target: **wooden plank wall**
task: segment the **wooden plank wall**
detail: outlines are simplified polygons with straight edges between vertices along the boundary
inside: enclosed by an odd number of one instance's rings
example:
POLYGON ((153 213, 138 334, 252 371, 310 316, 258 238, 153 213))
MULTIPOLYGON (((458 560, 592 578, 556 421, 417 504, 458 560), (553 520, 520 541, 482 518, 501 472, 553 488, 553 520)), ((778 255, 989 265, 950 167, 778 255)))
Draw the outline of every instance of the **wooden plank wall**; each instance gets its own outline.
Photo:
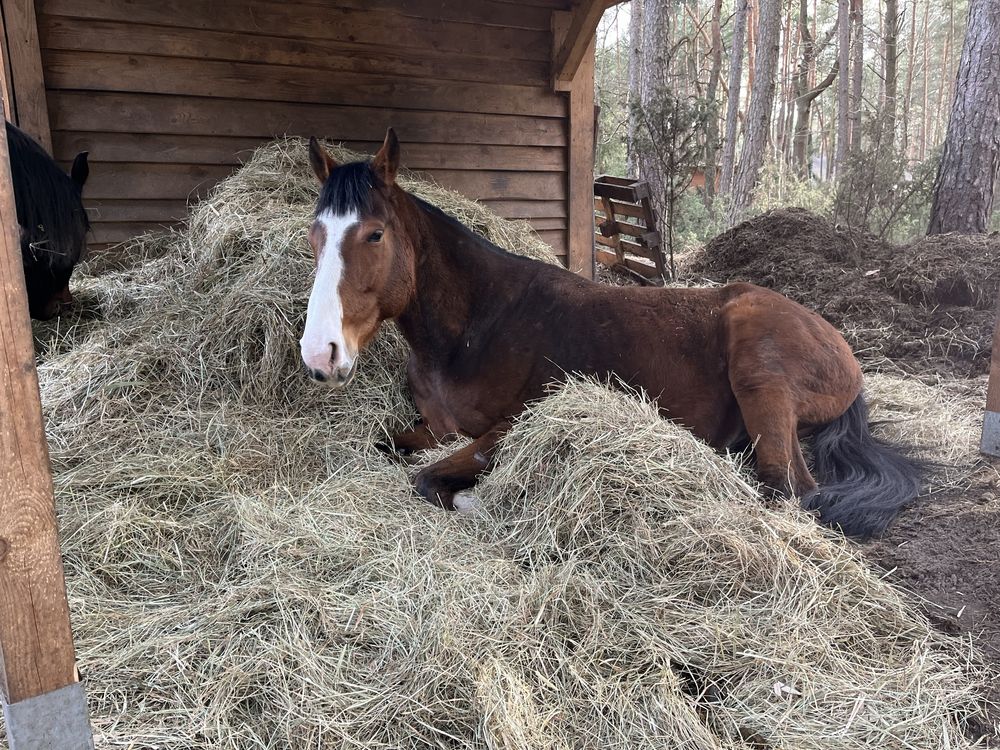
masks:
POLYGON ((121 0, 39 0, 35 3, 54 154, 67 166, 78 151, 90 150, 90 176, 85 193, 93 221, 95 245, 120 241, 148 227, 182 217, 187 204, 233 170, 250 148, 278 134, 321 135, 370 152, 381 142, 386 126, 394 126, 403 144, 403 164, 488 205, 506 217, 528 219, 558 253, 565 254, 567 238, 568 96, 551 90, 552 11, 569 5, 563 0, 467 0, 443 3, 438 0, 271 0, 160 0, 150 3, 121 0))

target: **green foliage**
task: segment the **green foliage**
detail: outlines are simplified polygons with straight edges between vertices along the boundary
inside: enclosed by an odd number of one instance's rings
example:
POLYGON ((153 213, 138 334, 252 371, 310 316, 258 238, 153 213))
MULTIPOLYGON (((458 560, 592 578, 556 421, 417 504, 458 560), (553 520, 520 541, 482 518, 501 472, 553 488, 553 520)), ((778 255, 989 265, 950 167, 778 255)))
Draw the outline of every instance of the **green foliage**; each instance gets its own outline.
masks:
POLYGON ((718 116, 716 104, 701 97, 679 95, 669 85, 660 85, 653 89, 644 105, 635 104, 632 111, 636 122, 634 150, 640 162, 645 164, 654 205, 660 215, 660 232, 665 242, 670 259, 671 274, 673 275, 673 258, 677 245, 674 229, 682 219, 678 213, 687 205, 682 201, 692 181, 694 170, 702 164, 704 151, 704 134, 711 119, 718 116))
POLYGON ((843 173, 838 181, 833 215, 853 229, 869 232, 877 236, 896 241, 904 241, 925 232, 939 154, 936 150, 922 163, 912 165, 887 131, 883 118, 877 116, 865 120, 863 127, 862 146, 848 155, 843 173))
POLYGON ((621 40, 610 46, 599 46, 596 53, 595 84, 595 102, 599 107, 599 115, 596 148, 596 169, 598 174, 625 175, 627 171, 627 123, 629 94, 627 82, 628 68, 628 50, 626 41, 621 40))

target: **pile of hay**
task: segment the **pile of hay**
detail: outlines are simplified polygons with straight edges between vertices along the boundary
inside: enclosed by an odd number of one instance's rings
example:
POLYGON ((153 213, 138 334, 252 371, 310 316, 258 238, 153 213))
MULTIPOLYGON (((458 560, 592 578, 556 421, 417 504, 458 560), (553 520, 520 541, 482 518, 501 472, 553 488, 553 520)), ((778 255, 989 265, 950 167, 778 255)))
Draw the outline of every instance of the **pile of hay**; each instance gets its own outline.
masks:
MULTIPOLYGON (((791 507, 765 508, 741 468, 659 417, 648 403, 591 383, 571 383, 527 413, 503 445, 499 470, 482 484, 483 512, 472 516, 444 513, 414 498, 405 471, 373 448, 371 443, 414 418, 403 384, 405 345, 390 326, 361 361, 356 381, 346 393, 326 391, 301 376, 297 347, 312 266, 304 238, 315 194, 302 141, 284 141, 266 147, 195 210, 185 231, 132 248, 148 262, 82 278, 90 317, 56 333, 40 367, 78 658, 87 686, 98 747, 631 748, 971 748, 961 728, 980 711, 978 676, 968 652, 944 641, 901 595, 864 566, 846 544, 791 507)), ((545 259, 547 250, 530 233, 427 183, 407 181, 409 187, 507 247, 545 259)), ((904 434, 937 429, 949 418, 920 396, 893 402, 893 383, 874 398, 904 434)))
POLYGON ((716 281, 745 280, 775 289, 820 312, 843 331, 859 356, 870 365, 925 376, 930 369, 948 376, 970 377, 988 371, 996 301, 1000 288, 1000 237, 952 235, 931 236, 905 246, 894 246, 867 234, 847 230, 803 209, 776 209, 748 220, 715 238, 686 262, 687 272, 716 281))

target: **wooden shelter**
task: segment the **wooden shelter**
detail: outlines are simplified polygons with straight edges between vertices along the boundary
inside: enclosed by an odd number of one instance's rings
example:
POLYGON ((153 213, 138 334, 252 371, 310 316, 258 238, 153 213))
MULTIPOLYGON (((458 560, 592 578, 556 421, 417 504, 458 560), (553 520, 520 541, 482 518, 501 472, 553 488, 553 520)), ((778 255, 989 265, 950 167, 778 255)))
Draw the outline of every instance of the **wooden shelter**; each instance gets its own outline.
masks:
MULTIPOLYGON (((603 10, 617 0, 401 0, 160 0, 0 0, 3 27, 0 84, 4 113, 67 165, 78 151, 89 150, 91 167, 85 197, 93 225, 92 246, 108 245, 186 216, 188 204, 238 167, 242 156, 264 141, 283 134, 327 136, 361 150, 372 150, 392 124, 404 143, 404 165, 487 204, 505 217, 528 220, 573 270, 590 276, 593 270, 594 31, 603 10)), ((9 460, 0 474, 0 682, 11 747, 92 747, 83 693, 77 680, 53 504, 53 491, 35 371, 5 139, 0 139, 0 213, 3 217, 0 263, 0 327, 5 366, 0 367, 0 441, 9 460)))
POLYGON ((592 267, 593 35, 602 12, 618 0, 481 0, 166 0, 148 3, 119 0, 2 0, 5 37, 4 74, 11 117, 67 165, 78 151, 89 150, 91 172, 85 195, 93 226, 93 245, 114 243, 185 216, 188 204, 233 171, 250 149, 280 134, 328 136, 358 150, 373 150, 392 124, 404 145, 404 165, 468 196, 482 201, 505 217, 528 220, 573 270, 589 274, 592 267))

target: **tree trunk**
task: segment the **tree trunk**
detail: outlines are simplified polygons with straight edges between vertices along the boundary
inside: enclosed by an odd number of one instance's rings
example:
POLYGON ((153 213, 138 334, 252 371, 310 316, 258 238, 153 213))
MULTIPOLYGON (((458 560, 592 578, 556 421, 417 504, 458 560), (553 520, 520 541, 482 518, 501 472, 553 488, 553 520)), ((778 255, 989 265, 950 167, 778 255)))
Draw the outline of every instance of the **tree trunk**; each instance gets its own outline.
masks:
POLYGON ((849 0, 838 0, 838 16, 837 20, 839 35, 838 60, 838 113, 835 155, 835 171, 838 175, 843 172, 849 140, 849 98, 850 76, 849 70, 850 56, 850 40, 851 26, 849 18, 849 0))
MULTIPOLYGON (((715 106, 717 98, 722 59, 721 20, 722 0, 715 0, 711 25, 712 63, 707 89, 706 96, 710 106, 715 106)), ((712 204, 715 194, 716 169, 718 154, 719 122, 717 113, 712 113, 709 118, 706 136, 705 159, 705 201, 707 206, 712 204)))
POLYGON ((811 175, 810 151, 809 146, 810 141, 811 107, 816 98, 832 84, 838 72, 837 64, 825 78, 810 90, 810 81, 813 77, 816 57, 824 51, 838 30, 836 25, 827 32, 824 39, 817 44, 809 29, 807 0, 800 0, 798 26, 802 53, 795 76, 794 86, 795 104, 795 128, 793 138, 793 148, 792 163, 800 177, 806 178, 811 175))
POLYGON ((730 59, 730 65, 727 89, 727 107, 720 179, 720 194, 728 194, 732 184, 735 161, 735 150, 742 78, 742 69, 744 49, 744 37, 748 12, 748 0, 738 0, 734 18, 734 29, 730 59))
POLYGON ((901 133, 903 154, 907 159, 912 158, 909 133, 913 75, 915 67, 916 10, 916 0, 910 0, 910 37, 907 42, 907 72, 903 104, 901 133))
MULTIPOLYGON (((671 23, 672 16, 670 12, 671 0, 643 0, 642 41, 640 51, 642 86, 640 96, 640 105, 646 112, 656 107, 654 99, 667 89, 670 77, 671 23)), ((663 165, 654 153, 640 153, 637 158, 638 176, 648 182, 655 210, 661 216, 665 216, 664 202, 670 175, 663 173, 663 165)))
POLYGON ((919 158, 921 162, 926 158, 927 140, 929 125, 928 90, 928 49, 931 44, 927 44, 928 36, 930 0, 926 0, 924 10, 922 39, 926 41, 922 45, 923 60, 922 77, 922 92, 923 104, 922 104, 919 158))
POLYGON ((747 135, 733 182, 728 216, 730 224, 736 223, 749 206, 764 158, 774 100, 776 71, 779 51, 780 19, 781 0, 761 0, 757 38, 757 55, 755 63, 755 84, 748 109, 747 126, 747 135))
POLYGON ((949 124, 935 185, 928 234, 936 234, 946 232, 981 233, 986 231, 992 210, 994 186, 1000 164, 1000 4, 993 0, 970 0, 967 31, 955 83, 955 92, 949 124))
POLYGON ((864 37, 863 14, 863 0, 852 0, 851 18, 852 22, 852 54, 850 118, 851 119, 849 149, 852 153, 858 151, 861 147, 862 112, 863 108, 862 95, 862 88, 864 64, 864 37))
POLYGON ((895 145, 895 130, 897 106, 897 81, 898 77, 897 68, 898 55, 897 51, 899 22, 898 0, 885 0, 884 39, 884 107, 885 129, 889 144, 895 145))
POLYGON ((627 109, 628 115, 628 123, 626 165, 626 171, 629 176, 638 176, 637 156, 635 152, 635 147, 638 124, 638 118, 635 112, 635 105, 639 103, 642 89, 642 60, 641 56, 642 34, 643 0, 632 0, 629 30, 629 63, 627 109))

